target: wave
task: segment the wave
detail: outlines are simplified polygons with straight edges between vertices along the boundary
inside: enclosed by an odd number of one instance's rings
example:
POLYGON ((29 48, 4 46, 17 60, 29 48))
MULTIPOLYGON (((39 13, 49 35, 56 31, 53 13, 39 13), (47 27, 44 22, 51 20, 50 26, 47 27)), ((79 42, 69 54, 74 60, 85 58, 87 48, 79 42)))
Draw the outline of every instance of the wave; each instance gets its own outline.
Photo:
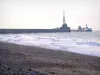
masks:
POLYGON ((15 43, 18 44, 26 45, 33 46, 31 45, 47 48, 56 49, 61 50, 74 52, 78 53, 91 55, 95 56, 99 56, 100 58, 100 43, 97 42, 92 40, 81 39, 74 37, 76 38, 72 37, 68 36, 69 37, 62 37, 64 38, 57 36, 59 37, 55 36, 43 36, 31 34, 0 34, 0 41, 9 42, 15 43))

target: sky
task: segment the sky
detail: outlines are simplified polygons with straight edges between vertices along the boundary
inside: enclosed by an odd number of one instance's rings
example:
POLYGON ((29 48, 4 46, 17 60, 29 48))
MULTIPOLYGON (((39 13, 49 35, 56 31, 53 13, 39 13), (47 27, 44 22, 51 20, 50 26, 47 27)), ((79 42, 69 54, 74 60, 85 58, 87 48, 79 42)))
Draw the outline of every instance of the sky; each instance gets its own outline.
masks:
POLYGON ((44 28, 42 29, 49 28, 54 28, 62 26, 63 22, 63 9, 65 12, 66 22, 69 27, 71 27, 71 29, 77 29, 79 25, 83 27, 87 24, 88 26, 94 30, 100 30, 100 0, 0 0, 0 28, 12 28, 16 29, 17 28, 31 29, 44 28))

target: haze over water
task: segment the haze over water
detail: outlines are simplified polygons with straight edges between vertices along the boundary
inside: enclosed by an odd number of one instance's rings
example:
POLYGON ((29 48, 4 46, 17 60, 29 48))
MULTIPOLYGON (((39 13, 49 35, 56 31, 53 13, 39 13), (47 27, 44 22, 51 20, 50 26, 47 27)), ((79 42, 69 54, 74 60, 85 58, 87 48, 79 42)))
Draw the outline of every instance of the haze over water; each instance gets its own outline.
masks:
POLYGON ((87 23, 88 27, 93 28, 93 30, 100 30, 100 0, 0 0, 0 28, 13 28, 11 29, 22 28, 27 29, 27 28, 31 29, 38 28, 52 28, 61 27, 63 18, 63 10, 65 10, 66 22, 71 29, 77 29, 77 28, 80 24, 83 28, 87 23))

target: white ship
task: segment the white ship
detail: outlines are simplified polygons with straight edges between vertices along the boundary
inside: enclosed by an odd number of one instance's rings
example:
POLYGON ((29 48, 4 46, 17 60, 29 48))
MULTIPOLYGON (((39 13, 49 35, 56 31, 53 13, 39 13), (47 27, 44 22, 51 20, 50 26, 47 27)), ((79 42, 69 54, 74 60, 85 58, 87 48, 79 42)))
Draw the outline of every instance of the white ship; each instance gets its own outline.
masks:
POLYGON ((78 31, 81 32, 92 32, 92 28, 88 28, 88 27, 86 23, 86 27, 81 28, 81 26, 78 26, 78 31))

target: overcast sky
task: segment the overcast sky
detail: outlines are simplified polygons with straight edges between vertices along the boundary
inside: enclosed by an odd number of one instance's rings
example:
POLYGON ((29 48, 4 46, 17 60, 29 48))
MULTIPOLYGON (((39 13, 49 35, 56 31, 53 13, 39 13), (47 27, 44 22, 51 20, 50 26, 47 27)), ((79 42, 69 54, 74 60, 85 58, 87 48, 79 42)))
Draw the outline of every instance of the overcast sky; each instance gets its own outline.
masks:
POLYGON ((82 27, 86 24, 91 28, 93 28, 95 30, 100 30, 100 0, 0 0, 0 28, 51 28, 60 27, 62 25, 63 21, 63 10, 65 10, 66 22, 72 29, 76 29, 77 27, 77 26, 81 25, 82 27))

